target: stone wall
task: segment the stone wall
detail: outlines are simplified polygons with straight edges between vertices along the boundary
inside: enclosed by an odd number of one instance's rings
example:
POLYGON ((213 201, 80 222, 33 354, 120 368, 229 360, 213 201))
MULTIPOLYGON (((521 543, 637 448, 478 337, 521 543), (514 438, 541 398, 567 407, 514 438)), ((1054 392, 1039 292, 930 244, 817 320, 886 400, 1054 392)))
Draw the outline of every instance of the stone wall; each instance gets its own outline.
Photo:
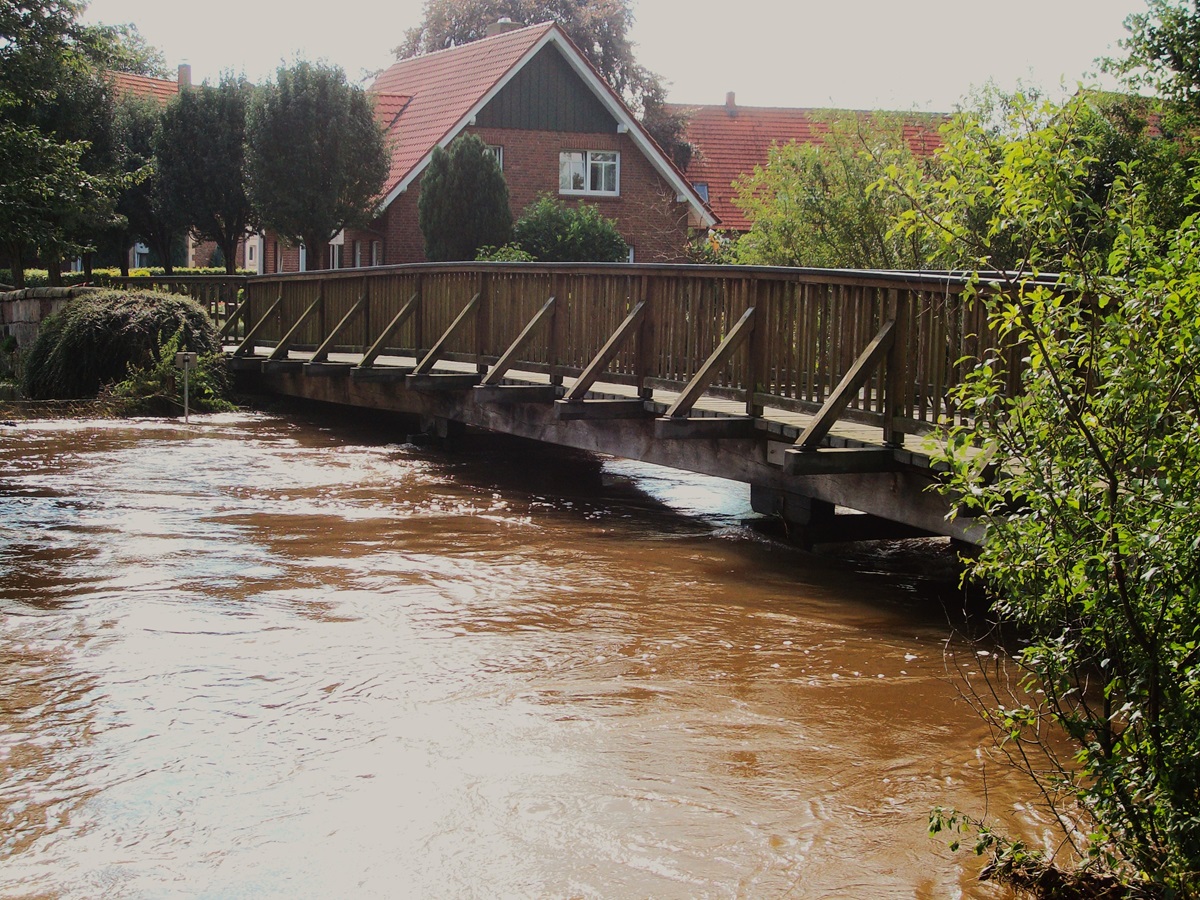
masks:
POLYGON ((0 339, 10 336, 16 339, 18 351, 28 351, 35 341, 42 320, 60 310, 73 298, 97 290, 91 287, 73 287, 53 288, 47 287, 19 290, 0 294, 0 339))

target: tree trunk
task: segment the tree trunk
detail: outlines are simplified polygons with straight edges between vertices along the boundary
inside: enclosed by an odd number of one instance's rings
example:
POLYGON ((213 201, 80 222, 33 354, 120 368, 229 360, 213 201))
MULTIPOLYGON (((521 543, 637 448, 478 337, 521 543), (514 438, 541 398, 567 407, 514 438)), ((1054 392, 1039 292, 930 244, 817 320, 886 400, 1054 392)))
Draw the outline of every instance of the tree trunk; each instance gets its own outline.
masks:
POLYGON ((14 242, 8 246, 11 263, 11 268, 12 286, 18 289, 24 289, 25 283, 23 249, 19 243, 14 242))
POLYGON ((47 270, 47 280, 48 286, 55 287, 62 287, 63 285, 61 256, 56 251, 47 256, 46 260, 47 270))
POLYGON ((89 251, 83 255, 83 268, 85 279, 89 284, 92 280, 93 274, 93 253, 89 251))
POLYGON ((219 243, 224 257, 226 275, 235 275, 237 271, 236 259, 237 247, 239 239, 236 235, 231 239, 227 236, 219 243))

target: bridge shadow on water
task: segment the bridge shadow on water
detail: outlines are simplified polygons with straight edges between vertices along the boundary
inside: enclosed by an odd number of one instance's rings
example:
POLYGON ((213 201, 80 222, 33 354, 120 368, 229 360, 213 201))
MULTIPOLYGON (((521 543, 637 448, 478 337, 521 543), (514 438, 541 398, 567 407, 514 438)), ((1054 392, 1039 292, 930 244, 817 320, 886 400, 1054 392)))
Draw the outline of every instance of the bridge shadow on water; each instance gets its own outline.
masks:
POLYGON ((277 398, 256 398, 258 409, 303 422, 352 444, 402 446, 405 457, 435 463, 441 472, 462 485, 521 500, 574 524, 599 518, 619 524, 618 537, 633 541, 723 543, 723 552, 736 552, 748 571, 776 578, 813 578, 841 584, 853 600, 924 626, 948 627, 954 635, 993 644, 999 631, 982 588, 963 584, 960 548, 945 538, 897 539, 799 545, 785 521, 751 511, 748 485, 501 434, 470 430, 443 439, 420 432, 422 423, 410 416, 277 398))

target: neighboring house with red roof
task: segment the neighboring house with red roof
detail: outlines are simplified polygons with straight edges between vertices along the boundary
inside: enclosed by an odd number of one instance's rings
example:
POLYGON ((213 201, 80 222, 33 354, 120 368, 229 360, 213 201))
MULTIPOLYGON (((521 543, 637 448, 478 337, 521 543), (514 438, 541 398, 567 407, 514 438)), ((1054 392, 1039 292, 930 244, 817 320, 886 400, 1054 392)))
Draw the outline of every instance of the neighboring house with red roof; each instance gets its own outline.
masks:
MULTIPOLYGON (((736 104, 734 93, 729 93, 725 105, 673 106, 673 110, 688 115, 686 138, 695 151, 686 169, 687 177, 720 221, 721 230, 748 232, 752 224, 734 202, 737 192, 732 185, 752 174, 756 166, 767 166, 770 147, 794 142, 801 144, 821 142, 830 121, 847 113, 841 110, 792 108, 743 107, 736 104)), ((904 133, 913 151, 920 156, 928 156, 941 145, 938 129, 947 119, 945 115, 903 113, 904 133)))
MULTIPOLYGON (((683 262, 691 227, 711 227, 718 221, 684 176, 645 131, 619 96, 607 85, 558 25, 548 23, 502 31, 476 42, 396 62, 376 79, 370 90, 391 148, 391 166, 381 202, 381 214, 369 230, 347 230, 313 268, 417 262, 425 260, 416 211, 421 179, 436 146, 444 147, 461 134, 477 134, 496 154, 506 179, 515 218, 542 194, 596 205, 604 216, 613 219, 639 262, 683 262)), ((268 270, 289 271, 298 268, 297 253, 275 243, 267 248, 268 270)))

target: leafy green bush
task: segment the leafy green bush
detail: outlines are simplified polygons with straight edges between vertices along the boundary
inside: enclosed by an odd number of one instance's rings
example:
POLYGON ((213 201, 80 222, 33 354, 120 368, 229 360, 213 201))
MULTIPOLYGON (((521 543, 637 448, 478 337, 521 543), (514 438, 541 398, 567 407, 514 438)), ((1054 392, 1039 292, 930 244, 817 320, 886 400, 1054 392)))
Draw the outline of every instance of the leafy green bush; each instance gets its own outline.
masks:
MULTIPOLYGON (((101 399, 112 414, 123 416, 154 415, 178 415, 184 408, 184 374, 174 366, 175 354, 183 348, 182 329, 173 335, 159 350, 157 357, 145 366, 131 366, 128 376, 120 382, 102 391, 101 399)), ((234 406, 224 399, 229 387, 227 368, 223 357, 215 352, 199 355, 197 367, 189 373, 187 381, 188 406, 194 412, 215 412, 232 410, 234 406)))
POLYGON ((476 261, 503 262, 531 262, 536 261, 535 257, 515 244, 509 243, 499 247, 491 246, 485 246, 480 248, 476 256, 476 261))
POLYGON ((126 378, 132 367, 146 367, 159 360, 162 347, 172 335, 179 333, 182 347, 205 355, 220 352, 219 338, 204 309, 189 298, 174 294, 153 292, 125 292, 103 290, 74 300, 58 313, 45 320, 26 361, 22 393, 31 400, 92 398, 106 385, 126 378))
POLYGON ((618 262, 628 259, 628 247, 613 221, 602 216, 596 206, 581 203, 577 206, 569 206, 549 195, 544 195, 526 209, 514 227, 514 244, 538 261, 549 262, 618 262))

